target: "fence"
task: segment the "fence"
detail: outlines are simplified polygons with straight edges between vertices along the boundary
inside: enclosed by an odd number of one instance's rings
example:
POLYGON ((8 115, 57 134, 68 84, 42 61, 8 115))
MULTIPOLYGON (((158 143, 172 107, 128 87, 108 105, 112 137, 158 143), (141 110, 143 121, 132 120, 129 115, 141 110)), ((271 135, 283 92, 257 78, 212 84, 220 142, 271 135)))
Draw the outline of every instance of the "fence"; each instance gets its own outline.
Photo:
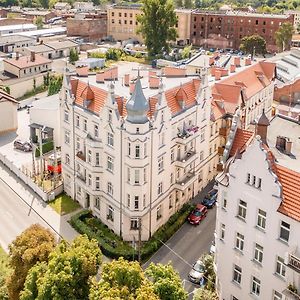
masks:
POLYGON ((55 188, 48 192, 45 191, 34 182, 32 181, 31 177, 30 177, 25 174, 12 163, 14 162, 9 161, 6 157, 6 156, 0 153, 0 161, 8 168, 20 179, 27 185, 36 193, 46 202, 53 199, 53 196, 56 196, 63 192, 63 185, 62 183, 55 188))

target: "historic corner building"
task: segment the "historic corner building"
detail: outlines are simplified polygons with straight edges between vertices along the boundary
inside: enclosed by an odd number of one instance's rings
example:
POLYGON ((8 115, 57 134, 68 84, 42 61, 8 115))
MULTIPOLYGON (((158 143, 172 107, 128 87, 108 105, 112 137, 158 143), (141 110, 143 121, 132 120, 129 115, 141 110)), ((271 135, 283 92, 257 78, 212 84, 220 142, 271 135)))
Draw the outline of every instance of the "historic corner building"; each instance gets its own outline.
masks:
POLYGON ((132 64, 124 64, 95 75, 84 77, 65 75, 60 97, 61 105, 62 133, 64 137, 62 148, 62 162, 65 192, 78 201, 83 207, 90 208, 95 216, 125 240, 132 240, 138 236, 138 220, 141 219, 142 229, 142 240, 146 240, 178 210, 201 190, 214 175, 218 161, 218 156, 213 160, 209 160, 209 146, 211 103, 211 96, 206 73, 186 76, 184 69, 168 67, 158 72, 151 70, 132 70, 132 64))

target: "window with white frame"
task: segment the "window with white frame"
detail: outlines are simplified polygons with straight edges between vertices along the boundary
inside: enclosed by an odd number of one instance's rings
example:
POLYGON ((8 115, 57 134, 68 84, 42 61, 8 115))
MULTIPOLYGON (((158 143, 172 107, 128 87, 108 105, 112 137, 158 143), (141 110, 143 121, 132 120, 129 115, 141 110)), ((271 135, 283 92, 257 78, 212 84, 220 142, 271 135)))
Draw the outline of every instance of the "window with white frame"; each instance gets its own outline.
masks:
POLYGON ((257 226, 260 228, 265 229, 266 225, 266 212, 260 209, 258 209, 257 222, 257 226))
POLYGON ((148 156, 147 155, 147 144, 145 141, 144 146, 144 157, 148 156))
POLYGON ((114 145, 114 137, 112 133, 108 132, 107 135, 107 143, 108 145, 113 147, 114 145))
POLYGON ((98 166, 100 165, 100 155, 98 151, 96 154, 95 152, 95 165, 98 166))
POLYGON ((131 201, 131 197, 130 194, 127 194, 127 208, 130 208, 131 201))
POLYGON ((224 240, 225 236, 225 224, 220 224, 220 239, 223 240, 224 240))
POLYGON ((81 188, 79 185, 77 188, 77 193, 80 197, 82 189, 81 188))
POLYGON ((127 167, 127 182, 130 183, 130 175, 131 177, 130 169, 131 168, 127 167))
POLYGON ((256 243, 255 244, 254 255, 254 259, 255 261, 260 263, 261 265, 263 258, 263 247, 260 245, 256 243))
POLYGON ((136 145, 135 148, 135 158, 140 158, 140 145, 136 145))
POLYGON ((260 178, 258 178, 256 188, 261 189, 262 181, 262 179, 260 178))
POLYGON ((127 155, 130 156, 131 154, 131 144, 132 143, 128 142, 127 149, 127 155))
POLYGON ((170 195, 169 198, 169 208, 170 210, 173 206, 173 202, 172 195, 170 195))
POLYGON ((256 184, 256 176, 253 175, 252 178, 251 183, 254 187, 256 184))
POLYGON ((137 230, 138 228, 138 218, 131 218, 130 223, 130 229, 133 230, 137 230))
POLYGON ((255 295, 255 296, 259 296, 260 295, 260 291, 261 281, 257 278, 253 276, 252 278, 251 289, 251 293, 255 295))
POLYGON ((143 170, 143 180, 145 184, 147 181, 147 170, 145 167, 143 170))
POLYGON ((200 183, 203 179, 203 170, 200 170, 198 176, 198 183, 200 183))
POLYGON ((80 150, 81 146, 80 139, 79 137, 76 137, 76 150, 80 150))
POLYGON ((200 134, 200 140, 202 143, 205 139, 205 127, 203 127, 202 129, 201 127, 200 134))
POLYGON ((134 208, 135 210, 139 210, 139 196, 135 196, 134 199, 134 208))
POLYGON ((95 197, 94 203, 94 207, 96 207, 99 211, 100 209, 100 197, 95 197))
POLYGON ((107 191, 109 195, 113 196, 113 186, 111 182, 108 182, 107 185, 107 191))
POLYGON ((241 233, 236 233, 236 239, 235 248, 241 251, 243 251, 244 247, 244 235, 240 234, 241 233))
POLYGON ((70 144, 70 132, 69 131, 65 131, 65 142, 66 144, 70 144))
POLYGON ((170 176, 170 185, 172 185, 174 181, 174 173, 171 173, 170 176))
POLYGON ((174 150, 175 149, 171 149, 171 156, 170 154, 171 159, 171 163, 173 163, 175 159, 174 150))
POLYGON ((234 264, 233 277, 233 281, 238 284, 242 283, 241 282, 242 273, 242 269, 239 266, 235 265, 234 264))
POLYGON ((146 206, 146 194, 143 194, 143 208, 147 207, 146 206))
POLYGON ((87 131, 87 119, 84 119, 83 122, 83 130, 86 131, 87 131))
POLYGON ((88 185, 91 186, 92 184, 92 175, 90 174, 88 174, 88 185))
POLYGON ((279 292, 275 290, 273 292, 273 300, 282 300, 283 299, 283 295, 279 292))
POLYGON ((200 161, 201 163, 204 159, 204 151, 200 151, 200 156, 199 154, 200 161))
POLYGON ((94 134, 95 138, 98 138, 99 136, 99 129, 98 125, 94 125, 94 134))
POLYGON ((76 115, 75 120, 75 125, 77 128, 80 127, 80 119, 79 115, 76 115))
POLYGON ((139 184, 140 182, 140 170, 139 169, 135 169, 134 176, 134 182, 135 184, 139 184))
POLYGON ((158 158, 158 171, 159 173, 163 171, 164 167, 164 157, 162 156, 158 158))
POLYGON ((227 206, 227 193, 228 192, 224 191, 222 193, 222 208, 226 210, 227 206))
POLYGON ((70 163, 70 156, 71 155, 67 154, 65 156, 65 163, 69 165, 70 163))
POLYGON ((112 121, 112 111, 110 108, 108 111, 108 122, 111 123, 112 121))
POLYGON ((157 208, 157 220, 161 218, 162 216, 162 207, 160 204, 157 208))
POLYGON ((161 195, 163 191, 163 185, 161 181, 158 185, 158 195, 161 195))
POLYGON ((88 163, 91 163, 92 159, 92 151, 90 150, 88 150, 88 163))
POLYGON ((286 242, 290 241, 289 240, 290 228, 290 224, 287 223, 283 221, 281 221, 280 234, 280 239, 286 242))
POLYGON ((97 176, 95 179, 95 186, 96 190, 100 190, 100 177, 97 176))
POLYGON ((66 109, 64 112, 64 121, 68 123, 69 123, 69 113, 66 109))
POLYGON ((114 211, 113 207, 109 205, 108 207, 107 216, 107 220, 115 221, 114 220, 114 211))
POLYGON ((250 173, 247 173, 247 179, 246 183, 250 183, 251 177, 250 173))
POLYGON ((241 219, 245 219, 246 217, 247 207, 247 203, 245 201, 241 200, 239 200, 238 213, 238 217, 243 218, 241 219))
POLYGON ((276 270, 276 274, 281 275, 279 276, 285 277, 286 271, 286 265, 284 263, 284 259, 282 257, 278 256, 277 255, 276 270))
POLYGON ((111 172, 113 172, 114 168, 113 162, 113 158, 112 157, 108 155, 107 158, 107 169, 111 172))

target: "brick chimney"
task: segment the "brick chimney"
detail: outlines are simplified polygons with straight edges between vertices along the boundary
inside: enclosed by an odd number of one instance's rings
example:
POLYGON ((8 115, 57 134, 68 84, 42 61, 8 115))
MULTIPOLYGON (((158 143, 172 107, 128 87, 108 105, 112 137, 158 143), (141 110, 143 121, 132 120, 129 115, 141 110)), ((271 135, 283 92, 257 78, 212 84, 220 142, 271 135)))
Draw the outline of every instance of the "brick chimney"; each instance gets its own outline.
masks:
POLYGON ((222 72, 223 71, 218 69, 216 70, 215 71, 215 80, 220 80, 221 78, 222 72))
POLYGON ((35 53, 36 52, 32 51, 30 53, 30 61, 33 62, 35 61, 35 53))
POLYGON ((124 84, 125 86, 129 86, 130 80, 130 74, 128 73, 124 75, 124 84))
POLYGON ((237 67, 241 66, 240 65, 240 57, 234 57, 234 65, 237 67))
POLYGON ((247 66, 251 65, 251 58, 246 58, 245 61, 245 66, 247 66))
POLYGON ((234 73, 236 70, 236 65, 235 64, 231 64, 230 67, 230 73, 234 73))

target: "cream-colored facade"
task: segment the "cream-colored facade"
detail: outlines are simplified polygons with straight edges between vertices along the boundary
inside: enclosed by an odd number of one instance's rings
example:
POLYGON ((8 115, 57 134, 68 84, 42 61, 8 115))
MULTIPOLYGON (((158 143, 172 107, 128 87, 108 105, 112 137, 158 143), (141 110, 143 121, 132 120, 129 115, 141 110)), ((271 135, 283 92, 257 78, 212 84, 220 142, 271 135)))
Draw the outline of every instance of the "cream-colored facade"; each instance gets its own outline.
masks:
POLYGON ((176 40, 178 45, 183 45, 190 44, 190 36, 191 16, 191 10, 177 9, 175 10, 178 20, 176 28, 177 32, 177 40, 176 40))
POLYGON ((1 97, 0 102, 0 116, 1 120, 0 125, 0 135, 3 134, 13 131, 16 131, 18 127, 17 114, 18 102, 15 100, 9 95, 1 91, 0 92, 1 97))

